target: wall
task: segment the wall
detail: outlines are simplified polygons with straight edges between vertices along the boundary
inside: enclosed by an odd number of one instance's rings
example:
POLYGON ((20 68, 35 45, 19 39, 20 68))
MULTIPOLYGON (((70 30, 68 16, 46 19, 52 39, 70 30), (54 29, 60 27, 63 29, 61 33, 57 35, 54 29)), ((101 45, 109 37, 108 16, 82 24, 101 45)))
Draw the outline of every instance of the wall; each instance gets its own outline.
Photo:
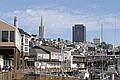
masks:
POLYGON ((4 63, 3 65, 4 60, 3 62, 3 57, 4 56, 0 55, 0 67, 3 68, 4 63))
POLYGON ((15 44, 20 51, 21 51, 21 36, 17 28, 16 27, 15 36, 15 44))

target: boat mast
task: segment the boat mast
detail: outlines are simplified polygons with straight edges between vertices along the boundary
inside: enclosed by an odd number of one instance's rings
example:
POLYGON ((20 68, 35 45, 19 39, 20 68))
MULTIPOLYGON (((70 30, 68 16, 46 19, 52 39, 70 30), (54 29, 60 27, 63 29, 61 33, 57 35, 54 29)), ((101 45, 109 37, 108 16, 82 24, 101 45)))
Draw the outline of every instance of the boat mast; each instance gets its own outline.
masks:
POLYGON ((102 71, 101 80, 103 77, 103 25, 101 25, 101 45, 102 49, 101 49, 102 61, 102 71))

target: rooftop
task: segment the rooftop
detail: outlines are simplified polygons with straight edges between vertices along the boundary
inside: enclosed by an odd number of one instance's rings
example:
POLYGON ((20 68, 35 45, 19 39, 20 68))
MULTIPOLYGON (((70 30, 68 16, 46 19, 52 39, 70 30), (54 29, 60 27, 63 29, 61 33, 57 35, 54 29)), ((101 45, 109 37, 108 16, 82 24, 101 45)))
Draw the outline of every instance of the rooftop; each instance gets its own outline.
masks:
POLYGON ((42 48, 50 52, 60 52, 60 50, 53 47, 45 46, 39 46, 42 48))
POLYGON ((18 28, 19 32, 22 34, 24 34, 30 36, 29 34, 22 29, 20 28, 18 28))
POLYGON ((34 47, 31 49, 30 50, 30 54, 35 54, 33 55, 38 54, 49 54, 40 48, 36 46, 34 47))

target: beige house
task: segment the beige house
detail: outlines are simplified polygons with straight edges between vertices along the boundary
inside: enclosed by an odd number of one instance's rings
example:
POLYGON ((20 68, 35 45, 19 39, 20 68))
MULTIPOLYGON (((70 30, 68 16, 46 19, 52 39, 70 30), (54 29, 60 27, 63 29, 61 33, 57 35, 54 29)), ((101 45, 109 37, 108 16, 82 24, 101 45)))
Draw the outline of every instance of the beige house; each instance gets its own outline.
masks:
POLYGON ((30 49, 30 55, 28 61, 29 59, 29 65, 27 66, 35 66, 37 68, 41 68, 39 67, 44 68, 57 68, 66 67, 70 67, 68 65, 68 61, 69 61, 67 57, 68 56, 67 53, 62 53, 61 55, 61 51, 58 49, 52 47, 46 46, 34 46, 34 47, 30 49))
POLYGON ((28 66, 33 66, 37 68, 44 67, 48 66, 47 65, 47 62, 51 61, 50 60, 49 55, 50 57, 50 54, 41 49, 39 48, 41 47, 36 46, 30 49, 30 55, 28 61, 28 66))
POLYGON ((14 19, 14 26, 12 26, 5 22, 1 20, 0 21, 0 55, 2 56, 4 63, 3 61, 3 65, 1 63, 1 66, 4 66, 2 65, 6 66, 13 66, 15 70, 16 69, 19 69, 20 65, 20 60, 21 46, 21 36, 18 30, 18 21, 16 16, 14 19))

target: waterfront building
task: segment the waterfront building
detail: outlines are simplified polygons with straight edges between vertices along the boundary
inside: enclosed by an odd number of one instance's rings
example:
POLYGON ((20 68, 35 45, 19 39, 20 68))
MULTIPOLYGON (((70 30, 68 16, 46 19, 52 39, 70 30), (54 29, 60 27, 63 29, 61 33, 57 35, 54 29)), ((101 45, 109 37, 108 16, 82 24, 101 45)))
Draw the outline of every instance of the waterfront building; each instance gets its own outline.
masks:
POLYGON ((86 40, 86 27, 82 24, 76 24, 76 25, 72 27, 72 38, 73 42, 85 42, 86 40))
POLYGON ((64 59, 68 59, 64 57, 67 57, 66 53, 60 53, 62 52, 58 49, 52 48, 54 47, 44 46, 34 46, 34 47, 30 49, 29 65, 29 66, 33 66, 37 68, 41 68, 39 67, 44 68, 60 68, 61 66, 61 61, 66 60, 64 59))
POLYGON ((0 21, 0 50, 1 60, 2 58, 4 62, 2 63, 4 64, 0 64, 2 68, 4 66, 2 65, 7 66, 11 66, 15 68, 13 69, 19 69, 20 67, 20 61, 21 47, 21 36, 18 29, 18 19, 15 15, 14 20, 14 26, 11 25, 1 20, 0 21))
POLYGON ((47 67, 47 62, 49 62, 49 54, 43 50, 38 46, 35 46, 30 49, 30 54, 28 62, 28 66, 33 66, 37 68, 43 68, 47 67))

